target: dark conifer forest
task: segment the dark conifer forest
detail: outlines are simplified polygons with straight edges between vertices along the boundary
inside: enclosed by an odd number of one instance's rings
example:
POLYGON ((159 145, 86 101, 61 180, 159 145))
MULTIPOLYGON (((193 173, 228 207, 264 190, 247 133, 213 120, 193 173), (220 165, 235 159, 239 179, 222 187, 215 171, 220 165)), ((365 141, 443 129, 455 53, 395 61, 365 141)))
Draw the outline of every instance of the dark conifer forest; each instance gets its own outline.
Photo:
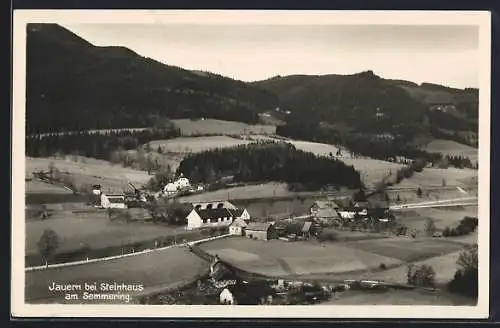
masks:
POLYGON ((352 166, 348 166, 341 161, 326 156, 320 157, 312 153, 298 150, 291 144, 279 142, 267 141, 229 148, 217 149, 189 155, 180 164, 177 173, 181 173, 190 178, 194 183, 202 181, 203 182, 212 183, 223 177, 230 176, 237 182, 249 182, 272 181, 280 182, 312 184, 316 186, 343 186, 351 188, 362 188, 360 174, 352 166))

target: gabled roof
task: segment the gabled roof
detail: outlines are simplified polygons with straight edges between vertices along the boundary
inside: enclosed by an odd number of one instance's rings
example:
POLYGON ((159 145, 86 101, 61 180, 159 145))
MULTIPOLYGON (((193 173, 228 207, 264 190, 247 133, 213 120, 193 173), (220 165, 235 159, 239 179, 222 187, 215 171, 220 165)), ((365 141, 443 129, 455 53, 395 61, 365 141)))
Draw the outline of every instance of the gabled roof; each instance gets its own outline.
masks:
POLYGON ((243 213, 245 210, 246 209, 241 209, 239 208, 234 210, 230 209, 229 209, 231 213, 232 213, 234 217, 240 217, 243 213))
POLYGON ((202 209, 196 210, 196 213, 203 219, 219 218, 224 217, 233 217, 231 213, 228 209, 224 208, 216 208, 214 209, 202 209))
POLYGON ((268 230, 272 225, 272 223, 261 223, 253 222, 255 223, 251 223, 247 226, 246 230, 259 231, 268 231, 268 230))
POLYGON ((246 227, 248 226, 247 222, 244 222, 246 221, 240 218, 235 220, 234 220, 232 224, 231 225, 231 226, 240 227, 246 227))
POLYGON ((316 217, 321 218, 328 218, 337 217, 337 212, 332 208, 327 208, 325 209, 321 209, 316 213, 316 217))

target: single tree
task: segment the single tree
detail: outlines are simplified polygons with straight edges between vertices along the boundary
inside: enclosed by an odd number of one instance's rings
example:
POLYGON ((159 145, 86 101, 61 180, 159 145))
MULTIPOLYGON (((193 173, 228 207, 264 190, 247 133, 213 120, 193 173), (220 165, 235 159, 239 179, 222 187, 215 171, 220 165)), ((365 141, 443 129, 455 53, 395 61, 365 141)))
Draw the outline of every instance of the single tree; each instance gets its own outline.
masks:
POLYGON ((45 229, 37 244, 40 254, 45 262, 46 267, 49 261, 52 257, 59 246, 59 238, 56 232, 50 229, 45 229))
POLYGON ((421 188, 419 186, 416 192, 418 197, 422 197, 423 192, 421 188))
POLYGON ((427 236, 431 236, 435 233, 436 229, 435 223, 433 219, 431 218, 427 218, 425 222, 424 230, 427 236))

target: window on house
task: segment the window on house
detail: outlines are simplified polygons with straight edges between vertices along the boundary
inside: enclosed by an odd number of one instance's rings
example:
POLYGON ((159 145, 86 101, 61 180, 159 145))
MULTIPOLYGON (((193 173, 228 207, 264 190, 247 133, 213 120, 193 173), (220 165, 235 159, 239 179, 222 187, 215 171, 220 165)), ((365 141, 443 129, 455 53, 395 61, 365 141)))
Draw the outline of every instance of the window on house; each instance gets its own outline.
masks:
POLYGON ((206 207, 206 209, 212 209, 212 204, 208 204, 206 207))
POLYGON ((199 204, 195 206, 196 211, 197 210, 201 209, 201 204, 200 206, 199 204))
POLYGON ((219 203, 217 206, 218 209, 220 209, 224 207, 224 204, 223 203, 219 203))
POLYGON ((208 219, 203 219, 202 221, 203 223, 207 223, 208 221, 208 219))

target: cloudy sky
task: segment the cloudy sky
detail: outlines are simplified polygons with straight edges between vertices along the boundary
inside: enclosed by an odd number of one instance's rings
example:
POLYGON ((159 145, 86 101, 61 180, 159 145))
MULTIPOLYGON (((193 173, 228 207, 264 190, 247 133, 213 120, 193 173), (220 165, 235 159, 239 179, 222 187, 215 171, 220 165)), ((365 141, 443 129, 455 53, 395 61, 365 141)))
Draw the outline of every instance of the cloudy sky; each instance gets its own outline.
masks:
POLYGON ((419 83, 426 82, 437 83, 454 87, 478 87, 478 65, 479 57, 478 34, 479 30, 477 26, 367 25, 237 25, 150 24, 139 25, 123 24, 81 24, 73 25, 63 24, 70 30, 95 45, 102 46, 125 46, 144 56, 150 57, 164 63, 189 69, 209 71, 245 81, 261 80, 277 75, 304 74, 351 74, 370 69, 384 78, 403 79, 419 83))

